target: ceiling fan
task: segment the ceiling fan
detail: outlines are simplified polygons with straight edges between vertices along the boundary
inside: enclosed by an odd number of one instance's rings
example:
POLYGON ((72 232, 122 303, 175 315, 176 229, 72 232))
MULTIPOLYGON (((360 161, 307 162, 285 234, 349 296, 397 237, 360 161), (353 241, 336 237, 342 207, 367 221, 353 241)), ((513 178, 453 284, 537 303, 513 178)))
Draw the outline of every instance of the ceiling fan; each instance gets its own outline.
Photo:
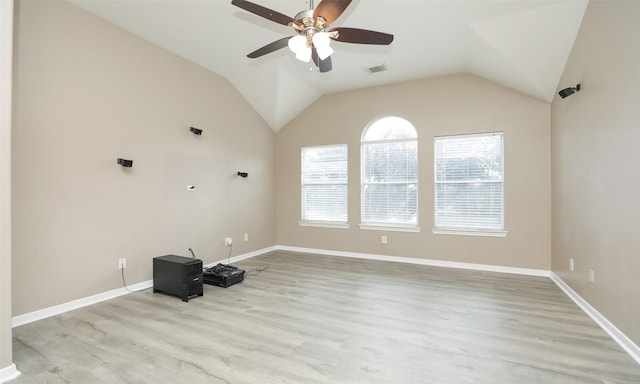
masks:
POLYGON ((321 72, 327 72, 332 69, 331 56, 333 50, 330 46, 330 41, 334 40, 339 42, 378 45, 389 45, 393 40, 393 35, 380 32, 355 28, 335 27, 329 27, 346 9, 352 0, 322 0, 314 10, 313 0, 310 0, 310 9, 300 12, 293 18, 254 3, 243 0, 232 0, 232 4, 254 14, 283 25, 291 27, 298 35, 285 37, 266 45, 246 55, 250 58, 257 58, 288 46, 296 54, 296 58, 305 62, 312 60, 321 72))

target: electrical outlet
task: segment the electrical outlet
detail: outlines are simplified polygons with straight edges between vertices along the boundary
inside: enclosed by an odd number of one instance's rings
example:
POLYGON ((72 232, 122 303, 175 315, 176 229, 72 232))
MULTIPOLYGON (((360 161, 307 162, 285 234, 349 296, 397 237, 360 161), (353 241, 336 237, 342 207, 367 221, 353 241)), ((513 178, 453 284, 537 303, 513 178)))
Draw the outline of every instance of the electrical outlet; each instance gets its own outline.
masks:
POLYGON ((574 271, 574 267, 575 267, 574 263, 574 259, 572 258, 570 258, 569 261, 569 269, 572 273, 574 271))
POLYGON ((249 239, 249 237, 248 233, 245 233, 244 236, 244 241, 248 241, 249 239))
POLYGON ((595 281, 595 273, 593 269, 589 269, 589 281, 592 283, 596 282, 595 281))
POLYGON ((119 258, 118 261, 118 269, 125 269, 126 267, 126 258, 119 258))
POLYGON ((224 241, 225 246, 228 247, 232 246, 232 238, 230 237, 226 237, 224 241))
POLYGON ((381 238, 381 243, 383 244, 387 244, 388 242, 387 236, 386 235, 382 235, 381 238))

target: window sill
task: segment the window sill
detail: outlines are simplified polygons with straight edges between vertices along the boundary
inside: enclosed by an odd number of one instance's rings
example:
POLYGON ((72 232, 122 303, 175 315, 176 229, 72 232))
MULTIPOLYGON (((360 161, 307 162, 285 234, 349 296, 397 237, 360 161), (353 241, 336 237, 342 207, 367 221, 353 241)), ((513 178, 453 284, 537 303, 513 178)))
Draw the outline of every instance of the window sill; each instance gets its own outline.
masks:
POLYGON ((374 230, 385 231, 408 232, 420 232, 421 228, 416 226, 396 226, 386 225, 364 224, 359 224, 359 228, 363 230, 374 230))
POLYGON ((299 226, 306 227, 311 227, 330 228, 343 229, 347 229, 351 226, 347 223, 341 223, 321 222, 303 221, 299 221, 299 226))
POLYGON ((444 229, 432 228, 433 234, 442 235, 452 235, 471 236, 494 237, 505 237, 508 235, 508 231, 488 230, 482 230, 460 229, 444 229))

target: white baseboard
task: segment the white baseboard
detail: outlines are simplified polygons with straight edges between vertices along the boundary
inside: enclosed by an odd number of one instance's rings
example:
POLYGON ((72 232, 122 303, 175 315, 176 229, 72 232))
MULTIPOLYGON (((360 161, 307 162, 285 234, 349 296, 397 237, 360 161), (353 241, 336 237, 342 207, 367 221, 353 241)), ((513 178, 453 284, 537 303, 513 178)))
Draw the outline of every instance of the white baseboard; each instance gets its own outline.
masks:
POLYGON ((339 251, 283 246, 276 246, 278 250, 334 256, 355 258, 396 262, 423 265, 453 268, 495 272, 535 276, 549 277, 550 271, 546 270, 522 268, 500 266, 492 265, 468 263, 446 261, 431 259, 425 259, 402 257, 339 251))
MULTIPOLYGON (((120 288, 94 295, 58 305, 46 308, 25 314, 12 317, 12 327, 16 327, 70 311, 124 295, 133 292, 153 287, 153 279, 127 286, 127 289, 120 288)), ((236 262, 269 252, 273 251, 277 247, 269 247, 263 249, 232 257, 228 261, 236 262)), ((217 262, 206 265, 209 266, 217 264, 217 262)), ((226 262, 228 259, 224 259, 219 262, 226 262)))
POLYGON ((134 291, 146 289, 153 286, 153 281, 151 280, 127 286, 128 290, 124 288, 120 288, 61 304, 39 310, 25 314, 12 317, 12 327, 16 327, 56 315, 97 303, 124 295, 134 291))
POLYGON ((4 368, 0 369, 0 383, 5 383, 17 378, 21 373, 22 372, 18 371, 15 364, 12 364, 4 368))
POLYGON ((269 247, 258 250, 240 255, 232 257, 228 259, 224 259, 211 263, 204 265, 204 267, 209 267, 217 265, 219 263, 225 264, 229 263, 229 264, 261 255, 270 252, 277 250, 277 246, 272 246, 274 247, 269 247))
POLYGON ((550 271, 550 277, 553 282, 571 299, 589 316, 626 352, 640 365, 640 348, 613 324, 602 315, 568 285, 558 276, 554 273, 550 271))

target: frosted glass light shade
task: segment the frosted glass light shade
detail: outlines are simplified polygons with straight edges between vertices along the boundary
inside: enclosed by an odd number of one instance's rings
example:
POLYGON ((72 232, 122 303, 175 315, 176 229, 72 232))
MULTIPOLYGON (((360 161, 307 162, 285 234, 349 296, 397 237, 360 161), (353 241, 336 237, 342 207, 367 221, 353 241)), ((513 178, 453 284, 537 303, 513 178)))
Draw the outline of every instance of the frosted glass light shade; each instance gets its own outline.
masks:
POLYGON ((318 54, 318 57, 322 60, 324 60, 332 54, 334 53, 334 51, 330 46, 320 47, 316 46, 316 50, 318 54))
POLYGON ((324 32, 318 32, 314 34, 312 40, 317 52, 320 59, 324 60, 328 57, 334 52, 330 45, 330 38, 328 33, 324 32))
POLYGON ((312 54, 312 50, 308 47, 304 47, 303 49, 296 53, 296 58, 301 61, 305 62, 309 62, 311 58, 312 54))
POLYGON ((314 34, 312 39, 313 43, 316 47, 317 48, 321 47, 328 46, 330 45, 330 41, 329 34, 325 32, 318 32, 314 34))
POLYGON ((305 49, 307 44, 307 42, 306 38, 301 35, 297 35, 288 40, 288 45, 291 51, 297 54, 299 52, 305 49))

